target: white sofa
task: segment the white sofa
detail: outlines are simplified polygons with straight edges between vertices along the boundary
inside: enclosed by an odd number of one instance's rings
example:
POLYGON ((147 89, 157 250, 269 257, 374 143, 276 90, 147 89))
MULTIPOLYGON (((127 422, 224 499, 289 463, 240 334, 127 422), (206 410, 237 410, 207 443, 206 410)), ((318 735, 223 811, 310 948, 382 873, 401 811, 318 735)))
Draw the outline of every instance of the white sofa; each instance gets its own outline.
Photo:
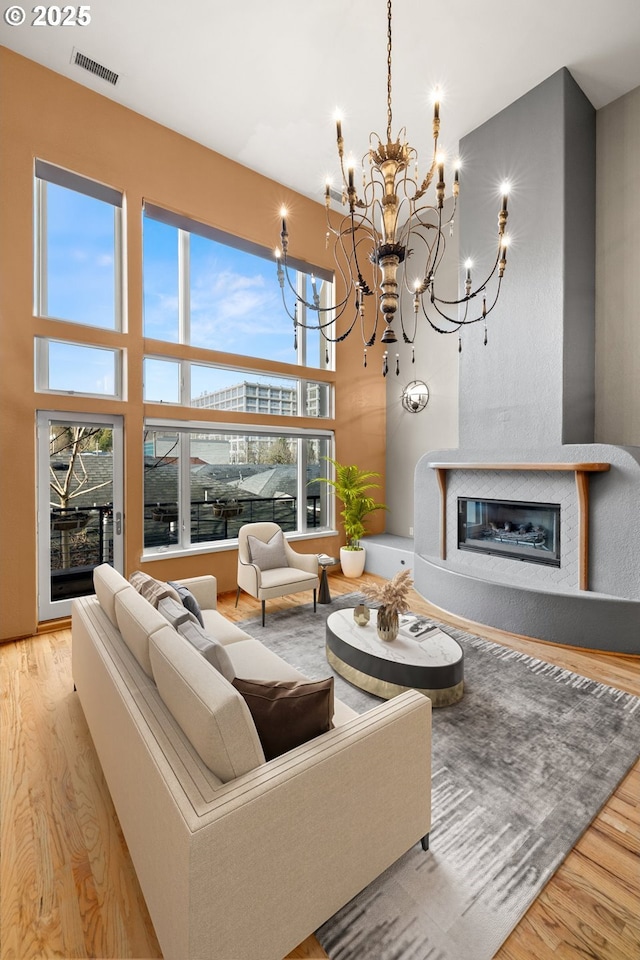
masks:
MULTIPOLYGON (((105 564, 94 571, 95 594, 73 602, 72 645, 73 678, 165 960, 280 960, 406 851, 429 834, 431 813, 431 703, 413 690, 359 715, 337 700, 333 729, 266 763, 249 709, 239 692, 114 569, 105 564)), ((200 602, 207 631, 223 641, 239 677, 267 679, 302 679, 297 671, 217 612, 215 578, 204 577, 183 581, 200 602)))

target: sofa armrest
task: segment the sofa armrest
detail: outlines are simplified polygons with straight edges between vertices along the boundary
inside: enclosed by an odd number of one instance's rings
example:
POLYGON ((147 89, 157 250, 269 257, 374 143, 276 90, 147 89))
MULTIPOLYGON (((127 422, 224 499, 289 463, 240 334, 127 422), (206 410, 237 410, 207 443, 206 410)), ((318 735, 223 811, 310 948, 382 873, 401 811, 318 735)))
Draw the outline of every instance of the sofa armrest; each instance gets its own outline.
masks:
POLYGON ((217 581, 214 575, 204 575, 199 577, 187 578, 183 578, 179 582, 188 588, 193 594, 201 608, 206 609, 217 609, 217 581))
POLYGON ((411 690, 222 786, 207 812, 201 811, 194 837, 191 882, 195 890, 206 890, 207 903, 217 907, 195 931, 194 955, 206 955, 215 941, 215 956, 250 957, 259 942, 264 957, 280 957, 292 949, 429 832, 431 821, 431 701, 411 690), (216 924, 215 917, 225 917, 225 924, 216 924))

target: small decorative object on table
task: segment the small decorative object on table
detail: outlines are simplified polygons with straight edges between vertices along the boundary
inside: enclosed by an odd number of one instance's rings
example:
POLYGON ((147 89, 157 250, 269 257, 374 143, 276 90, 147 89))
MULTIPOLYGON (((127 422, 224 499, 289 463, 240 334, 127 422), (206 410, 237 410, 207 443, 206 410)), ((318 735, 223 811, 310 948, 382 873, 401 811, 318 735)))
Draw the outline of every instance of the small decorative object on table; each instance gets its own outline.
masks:
POLYGON ((366 626, 370 620, 370 610, 365 604, 359 604, 354 609, 353 615, 355 623, 359 626, 366 626))
POLYGON ((400 571, 390 580, 381 585, 373 583, 366 583, 362 585, 362 591, 368 599, 378 602, 380 606, 377 613, 377 632, 381 640, 391 641, 396 638, 399 627, 399 615, 407 612, 409 608, 408 594, 413 582, 410 569, 400 571))

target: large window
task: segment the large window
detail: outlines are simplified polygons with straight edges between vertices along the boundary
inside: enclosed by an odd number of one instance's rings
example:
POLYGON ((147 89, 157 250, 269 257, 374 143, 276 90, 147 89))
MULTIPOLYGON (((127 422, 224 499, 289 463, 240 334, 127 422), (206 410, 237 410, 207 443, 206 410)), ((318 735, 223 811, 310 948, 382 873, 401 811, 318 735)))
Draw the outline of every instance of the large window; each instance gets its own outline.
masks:
POLYGON ((177 429, 172 425, 157 426, 149 425, 144 435, 144 547, 148 553, 181 550, 235 539, 242 523, 273 519, 288 533, 311 533, 327 529, 330 523, 327 486, 318 479, 327 476, 327 458, 331 453, 331 434, 244 431, 220 427, 209 429, 184 425, 177 429))
POLYGON ((120 330, 122 325, 121 213, 122 195, 116 190, 36 159, 36 313, 40 315, 105 329, 120 330))
MULTIPOLYGON (((231 353, 325 369, 332 365, 331 354, 317 332, 299 327, 296 341, 292 322, 284 310, 272 251, 170 213, 150 204, 145 204, 143 227, 144 261, 144 329, 146 337, 231 353)), ((298 289, 312 298, 311 273, 313 269, 313 284, 323 307, 331 307, 333 300, 332 275, 327 271, 298 263, 294 279, 298 289)), ((308 318, 300 315, 301 323, 308 318)))

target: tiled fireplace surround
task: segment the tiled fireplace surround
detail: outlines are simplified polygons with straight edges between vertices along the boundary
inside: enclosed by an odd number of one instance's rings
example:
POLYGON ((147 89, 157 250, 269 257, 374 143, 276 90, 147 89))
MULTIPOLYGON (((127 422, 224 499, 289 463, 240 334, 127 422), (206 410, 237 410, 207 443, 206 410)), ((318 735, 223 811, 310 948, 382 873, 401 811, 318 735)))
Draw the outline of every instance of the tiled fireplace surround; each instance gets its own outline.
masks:
MULTIPOLYGON (((479 336, 464 336, 460 368, 458 449, 430 451, 419 460, 415 473, 414 576, 417 590, 446 611, 517 634, 588 648, 640 654, 640 449, 594 442, 594 384, 595 112, 567 70, 562 70, 471 134, 461 143, 461 154, 473 157, 473 169, 497 169, 506 149, 506 165, 518 173, 520 187, 511 205, 519 242, 510 256, 511 271, 485 348, 479 336), (561 504, 561 567, 557 568, 457 549, 458 496, 561 504)), ((482 249, 481 225, 487 214, 478 199, 487 183, 465 173, 460 249, 482 249)))

